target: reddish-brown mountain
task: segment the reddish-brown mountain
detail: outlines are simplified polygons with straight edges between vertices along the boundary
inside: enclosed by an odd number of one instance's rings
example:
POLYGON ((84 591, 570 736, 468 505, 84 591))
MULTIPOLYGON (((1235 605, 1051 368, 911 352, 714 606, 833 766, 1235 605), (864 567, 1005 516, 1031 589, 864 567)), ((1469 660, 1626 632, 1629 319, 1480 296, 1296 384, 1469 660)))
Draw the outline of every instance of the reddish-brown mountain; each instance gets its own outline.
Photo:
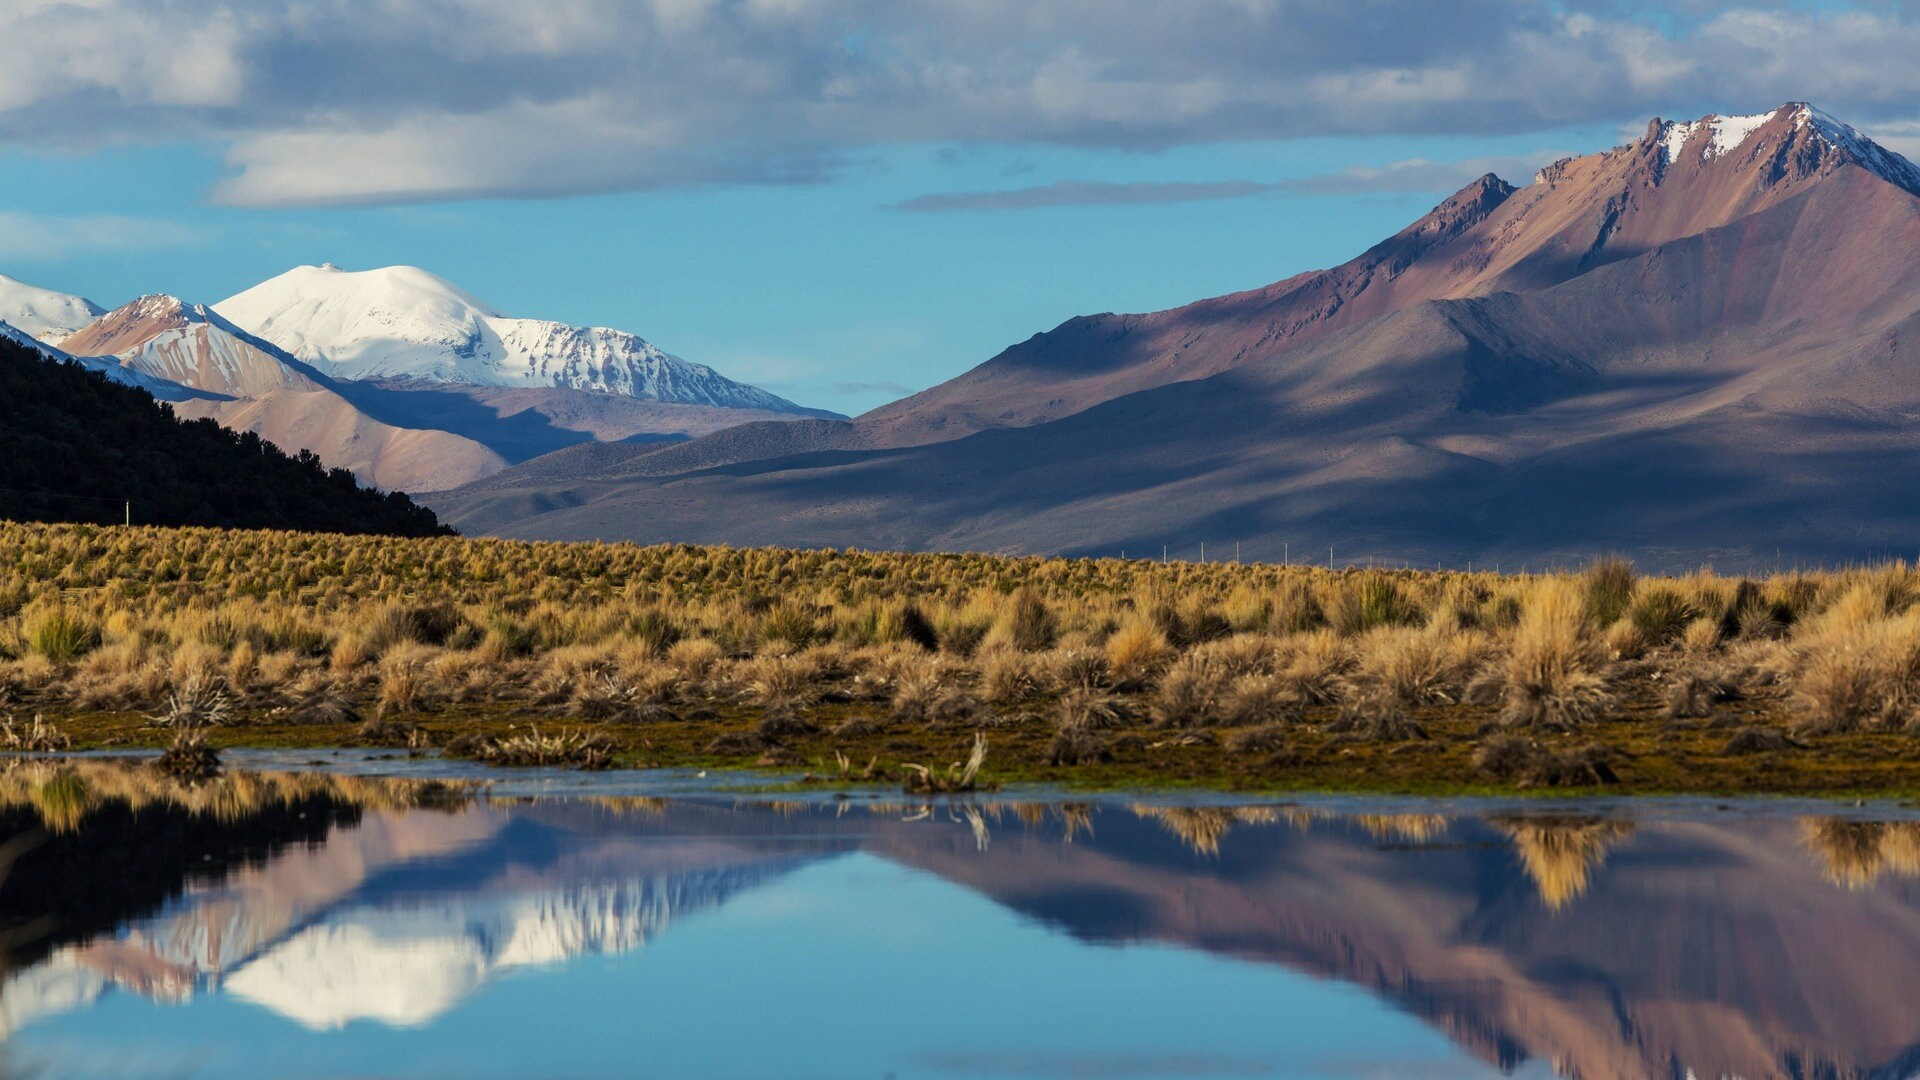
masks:
POLYGON ((541 458, 438 501, 461 527, 525 535, 1110 553, 1239 541, 1260 559, 1315 548, 1429 561, 1569 555, 1625 547, 1654 562, 1860 556, 1902 545, 1920 523, 1910 498, 1920 410, 1911 343, 1920 327, 1920 170, 1816 109, 1794 103, 1757 116, 1654 123, 1628 146, 1551 164, 1522 189, 1485 176, 1403 231, 1343 266, 1163 312, 1076 318, 949 382, 846 423, 744 427, 668 449, 541 458))

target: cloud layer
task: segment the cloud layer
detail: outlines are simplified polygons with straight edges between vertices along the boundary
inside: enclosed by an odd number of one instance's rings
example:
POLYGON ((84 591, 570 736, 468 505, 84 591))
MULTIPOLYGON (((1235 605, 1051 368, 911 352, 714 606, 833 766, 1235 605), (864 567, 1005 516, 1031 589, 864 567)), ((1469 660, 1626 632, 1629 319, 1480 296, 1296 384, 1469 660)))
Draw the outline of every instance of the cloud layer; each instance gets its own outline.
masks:
POLYGON ((70 215, 40 215, 0 211, 0 259, 50 259, 82 254, 164 249, 205 244, 209 238, 205 233, 162 220, 106 214, 70 215))
POLYGON ((1490 172, 1521 183, 1544 165, 1571 154, 1545 151, 1533 155, 1472 158, 1452 163, 1413 158, 1380 167, 1351 167, 1337 172, 1273 182, 1238 180, 1194 182, 1130 182, 1058 181, 1050 184, 1010 189, 925 194, 894 204, 893 209, 922 212, 1021 210, 1066 206, 1094 206, 1207 201, 1242 198, 1273 193, 1324 195, 1376 193, 1453 192, 1490 172))
POLYGON ((1015 189, 927 194, 896 203, 894 209, 922 212, 1028 209, 1061 206, 1112 205, 1206 201, 1247 197, 1285 189, 1285 184, 1233 180, 1213 182, 1139 182, 1125 183, 1069 181, 1015 189))
POLYGON ((230 170, 213 197, 243 205, 376 203, 730 183, 803 182, 824 179, 874 147, 903 143, 994 143, 1147 149, 1230 139, 1281 139, 1317 134, 1482 133, 1542 130, 1576 122, 1628 122, 1656 112, 1709 107, 1748 111, 1805 98, 1860 124, 1913 125, 1920 87, 1920 7, 1896 0, 1845 10, 1752 0, 1742 6, 1698 0, 1675 9, 1627 0, 1460 0, 1442 5, 1416 0, 584 0, 286 0, 13 0, 1 8, 0 142, 82 148, 134 140, 205 140, 223 147, 230 170))

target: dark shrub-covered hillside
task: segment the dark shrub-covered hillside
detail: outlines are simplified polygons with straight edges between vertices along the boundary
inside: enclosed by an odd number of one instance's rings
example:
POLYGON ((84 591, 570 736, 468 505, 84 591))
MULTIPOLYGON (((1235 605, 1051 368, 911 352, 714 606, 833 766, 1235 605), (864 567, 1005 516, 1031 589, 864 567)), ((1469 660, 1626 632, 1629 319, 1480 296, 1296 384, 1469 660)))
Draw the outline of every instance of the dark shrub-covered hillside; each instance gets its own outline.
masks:
POLYGON ((350 471, 326 468, 307 450, 292 457, 253 433, 231 433, 211 420, 183 421, 142 390, 117 384, 74 364, 52 361, 24 346, 0 338, 0 517, 17 520, 119 523, 129 499, 135 524, 192 525, 424 536, 448 533, 432 512, 403 495, 361 488, 350 471))

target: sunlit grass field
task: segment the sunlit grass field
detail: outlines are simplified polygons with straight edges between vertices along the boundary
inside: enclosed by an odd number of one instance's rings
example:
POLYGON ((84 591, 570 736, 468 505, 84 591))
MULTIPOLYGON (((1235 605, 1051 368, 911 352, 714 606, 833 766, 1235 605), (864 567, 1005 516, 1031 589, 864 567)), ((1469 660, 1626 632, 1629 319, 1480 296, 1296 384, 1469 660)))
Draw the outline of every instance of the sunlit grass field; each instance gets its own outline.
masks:
POLYGON ((1920 790, 1920 574, 1904 565, 1745 579, 1718 576, 1644 577, 1618 559, 1563 574, 1509 575, 1133 561, 328 536, 294 533, 0 524, 0 738, 18 748, 159 744, 188 729, 218 745, 358 743, 467 754, 510 764, 755 764, 811 773, 819 782, 955 777, 977 746, 987 747, 982 778, 1247 786, 1581 788, 1619 783, 1636 790, 1920 790))

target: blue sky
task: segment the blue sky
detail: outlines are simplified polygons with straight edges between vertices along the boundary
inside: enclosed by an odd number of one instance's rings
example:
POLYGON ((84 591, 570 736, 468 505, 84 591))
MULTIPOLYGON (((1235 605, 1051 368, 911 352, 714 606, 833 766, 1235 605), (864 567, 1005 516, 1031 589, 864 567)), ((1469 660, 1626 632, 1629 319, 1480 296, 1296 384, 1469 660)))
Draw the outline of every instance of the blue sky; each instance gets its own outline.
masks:
POLYGON ((153 290, 211 303, 298 263, 420 264, 512 314, 615 326, 805 403, 854 413, 949 377, 1077 313, 1161 308, 1339 262, 1405 224, 1473 175, 1491 169, 1518 183, 1551 157, 1616 145, 1651 117, 1756 110, 1804 97, 1910 153, 1920 141, 1920 12, 1914 5, 1565 3, 1194 0, 1189 4, 911 0, 560 0, 537 7, 494 0, 388 0, 379 7, 343 0, 261 9, 232 0, 21 0, 0 14, 0 30, 27 61, 0 75, 0 272, 112 305, 153 290))

